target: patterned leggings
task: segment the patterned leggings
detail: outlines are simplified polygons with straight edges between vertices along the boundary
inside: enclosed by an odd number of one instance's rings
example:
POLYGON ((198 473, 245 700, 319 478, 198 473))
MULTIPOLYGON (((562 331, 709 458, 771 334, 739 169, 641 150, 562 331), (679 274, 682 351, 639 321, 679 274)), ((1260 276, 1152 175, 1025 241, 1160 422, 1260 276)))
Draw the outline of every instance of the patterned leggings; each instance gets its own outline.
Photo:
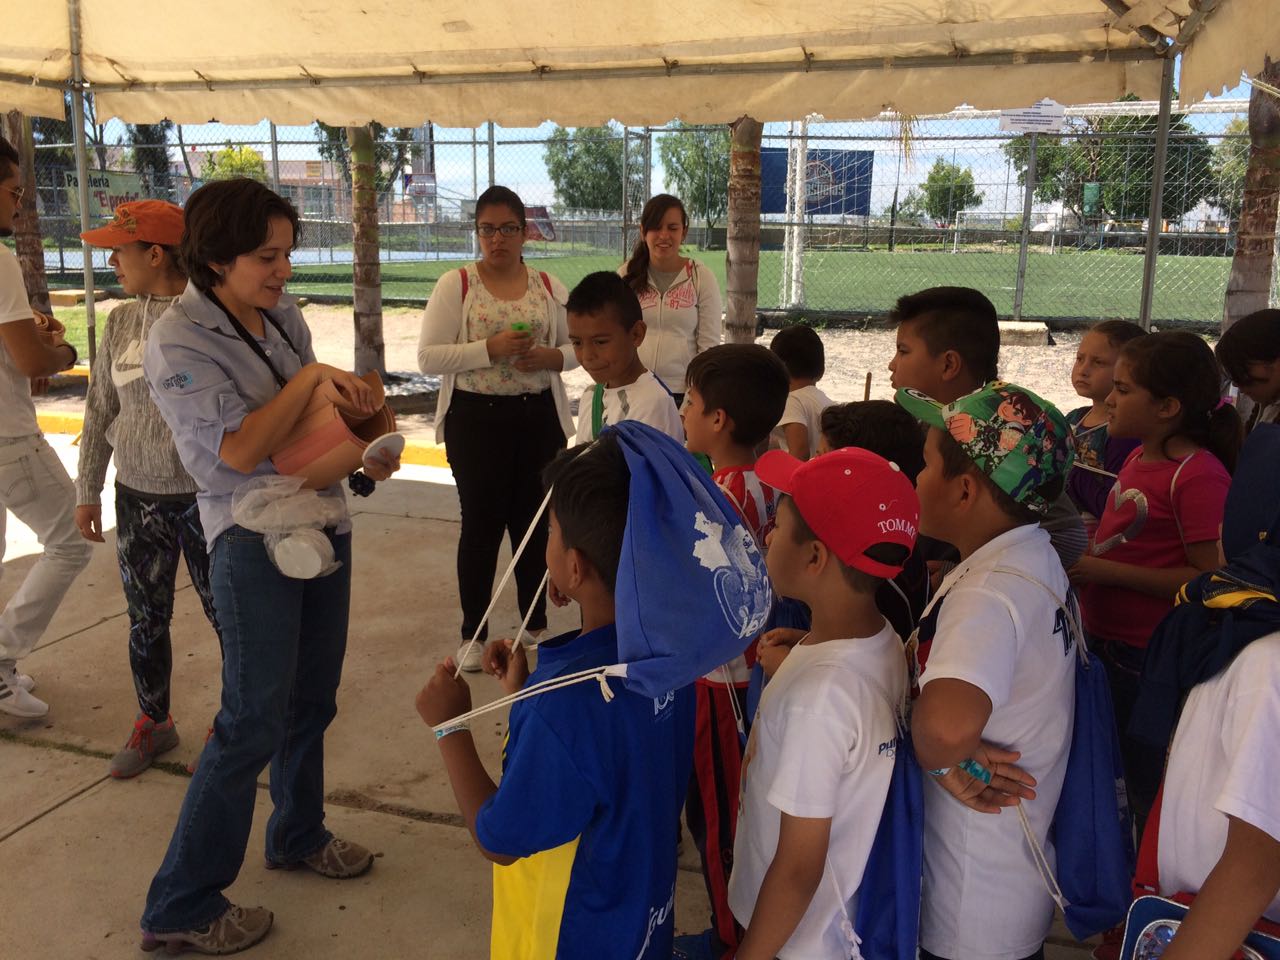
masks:
POLYGON ((169 716, 172 655, 170 632, 179 555, 183 555, 192 582, 207 617, 221 641, 209 580, 209 560, 196 503, 188 500, 153 500, 117 485, 116 494, 117 534, 117 555, 130 623, 128 656, 141 711, 159 724, 169 716))

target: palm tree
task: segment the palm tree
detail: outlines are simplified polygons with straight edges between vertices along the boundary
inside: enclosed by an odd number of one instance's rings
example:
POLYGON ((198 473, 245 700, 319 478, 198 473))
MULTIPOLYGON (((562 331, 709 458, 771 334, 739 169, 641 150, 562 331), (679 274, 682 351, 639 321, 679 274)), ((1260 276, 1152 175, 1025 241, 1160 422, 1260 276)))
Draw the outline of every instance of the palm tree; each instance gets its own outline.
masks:
POLYGON ((763 124, 745 116, 731 124, 730 166, 729 171, 726 254, 726 340, 735 343, 753 343, 755 339, 760 237, 761 231, 761 143, 763 124))
POLYGON ((17 150, 21 159, 20 169, 24 194, 13 224, 16 255, 21 267, 28 299, 33 308, 47 314, 52 314, 44 260, 43 243, 37 211, 34 141, 31 120, 17 111, 11 111, 3 116, 3 135, 17 150))
POLYGON ((355 372, 360 375, 375 369, 385 377, 385 354, 383 337, 377 196, 377 169, 372 131, 368 125, 346 127, 350 151, 353 198, 352 212, 354 243, 353 268, 353 296, 355 339, 355 372))
POLYGON ((1236 244, 1225 299, 1223 329, 1244 316, 1268 306, 1277 237, 1277 214, 1280 203, 1280 63, 1268 57, 1252 88, 1248 112, 1250 143, 1236 244))

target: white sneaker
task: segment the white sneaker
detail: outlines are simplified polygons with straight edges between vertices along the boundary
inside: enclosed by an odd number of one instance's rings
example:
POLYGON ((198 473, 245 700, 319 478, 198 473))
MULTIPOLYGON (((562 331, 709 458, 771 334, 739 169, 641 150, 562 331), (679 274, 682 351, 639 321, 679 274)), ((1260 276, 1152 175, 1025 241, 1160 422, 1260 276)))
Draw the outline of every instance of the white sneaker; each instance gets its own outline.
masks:
POLYGON ((48 704, 32 695, 29 691, 34 684, 30 677, 18 674, 13 666, 0 667, 0 712, 23 718, 37 718, 46 715, 49 709, 48 704))
POLYGON ((484 646, 481 642, 470 644, 465 640, 460 646, 457 652, 456 659, 464 672, 476 673, 481 671, 484 646))

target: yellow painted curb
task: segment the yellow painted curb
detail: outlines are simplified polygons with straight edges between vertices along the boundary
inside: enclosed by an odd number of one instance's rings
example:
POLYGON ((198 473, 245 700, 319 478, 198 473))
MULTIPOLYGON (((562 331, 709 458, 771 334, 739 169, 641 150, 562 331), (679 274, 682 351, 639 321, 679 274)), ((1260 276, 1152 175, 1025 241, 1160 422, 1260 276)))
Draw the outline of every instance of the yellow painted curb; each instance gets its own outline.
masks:
POLYGON ((445 448, 441 445, 420 443, 411 441, 406 443, 406 446, 401 456, 401 463, 408 464, 446 468, 449 464, 445 453, 445 448))
POLYGON ((37 411, 37 422, 42 432, 46 434, 69 434, 76 435, 82 432, 84 417, 83 413, 77 412, 58 413, 37 411))
MULTIPOLYGON (((444 446, 435 444, 410 441, 406 445, 401 457, 402 463, 408 464, 446 468, 448 464, 444 446)), ((76 412, 59 413, 49 412, 37 412, 37 422, 42 432, 48 434, 68 434, 75 435, 82 432, 84 417, 82 413, 76 412)))

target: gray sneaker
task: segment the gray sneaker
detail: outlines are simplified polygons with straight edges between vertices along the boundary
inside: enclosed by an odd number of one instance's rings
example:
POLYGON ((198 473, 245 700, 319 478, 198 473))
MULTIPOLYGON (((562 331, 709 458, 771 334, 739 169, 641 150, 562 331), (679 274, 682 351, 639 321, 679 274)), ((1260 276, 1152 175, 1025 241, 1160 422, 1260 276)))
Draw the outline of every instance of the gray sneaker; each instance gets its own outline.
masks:
POLYGON ((144 930, 141 949, 146 952, 152 952, 163 946, 168 954, 175 955, 187 950, 208 955, 225 955, 247 950, 265 938, 273 923, 273 915, 271 911, 261 907, 243 908, 232 904, 223 915, 204 928, 170 933, 152 933, 144 930))
POLYGON ((132 734, 124 747, 112 759, 109 771, 112 778, 125 779, 135 777, 149 767, 157 756, 171 750, 180 743, 172 717, 167 718, 164 723, 158 725, 143 713, 136 718, 132 734))

